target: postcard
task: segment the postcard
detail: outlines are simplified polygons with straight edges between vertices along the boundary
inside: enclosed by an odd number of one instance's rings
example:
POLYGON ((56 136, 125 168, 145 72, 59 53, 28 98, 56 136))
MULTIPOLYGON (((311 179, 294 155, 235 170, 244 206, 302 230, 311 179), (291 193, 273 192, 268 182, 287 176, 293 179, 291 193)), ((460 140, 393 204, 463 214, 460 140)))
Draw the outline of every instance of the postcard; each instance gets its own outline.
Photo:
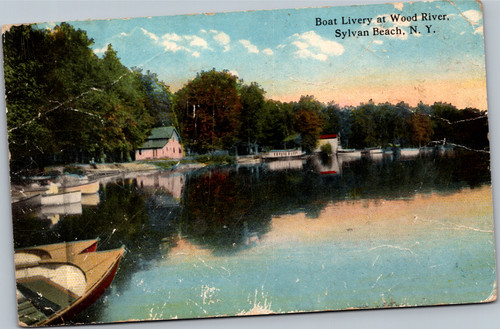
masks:
POLYGON ((2 26, 2 39, 14 241, 17 315, 20 326, 39 326, 205 318, 494 302, 497 298, 496 268, 482 5, 477 1, 433 1, 421 2, 146 17, 119 19, 53 22, 2 26))

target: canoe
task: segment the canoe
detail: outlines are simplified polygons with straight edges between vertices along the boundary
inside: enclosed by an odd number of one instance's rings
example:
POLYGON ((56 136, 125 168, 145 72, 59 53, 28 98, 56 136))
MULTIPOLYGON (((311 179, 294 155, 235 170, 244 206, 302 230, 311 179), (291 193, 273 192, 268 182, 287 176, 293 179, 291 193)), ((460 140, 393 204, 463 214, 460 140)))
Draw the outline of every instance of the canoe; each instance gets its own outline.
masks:
POLYGON ((99 185, 100 187, 99 181, 95 181, 93 182, 87 183, 69 186, 62 186, 61 188, 63 192, 70 192, 81 191, 81 193, 85 195, 90 194, 94 194, 98 192, 99 190, 99 185))
POLYGON ((119 263, 124 254, 124 247, 108 251, 96 251, 98 239, 75 242, 65 242, 56 244, 19 249, 15 251, 16 280, 17 288, 18 316, 19 326, 39 326, 61 324, 73 317, 95 302, 104 292, 111 283, 117 271, 119 263))

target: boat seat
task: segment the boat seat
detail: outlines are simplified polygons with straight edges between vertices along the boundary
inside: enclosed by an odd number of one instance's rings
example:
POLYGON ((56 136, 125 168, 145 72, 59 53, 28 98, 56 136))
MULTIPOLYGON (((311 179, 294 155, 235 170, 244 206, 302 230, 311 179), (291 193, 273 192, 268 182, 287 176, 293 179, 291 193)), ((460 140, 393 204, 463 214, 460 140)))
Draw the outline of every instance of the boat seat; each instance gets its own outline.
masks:
POLYGON ((46 315, 40 311, 23 295, 17 290, 18 298, 17 300, 18 304, 18 320, 23 323, 29 326, 30 325, 37 323, 48 318, 46 315))
POLYGON ((74 302, 78 296, 76 296, 67 290, 49 281, 42 277, 37 277, 25 282, 17 282, 17 288, 32 305, 46 316, 49 316, 61 309, 65 308, 74 302))

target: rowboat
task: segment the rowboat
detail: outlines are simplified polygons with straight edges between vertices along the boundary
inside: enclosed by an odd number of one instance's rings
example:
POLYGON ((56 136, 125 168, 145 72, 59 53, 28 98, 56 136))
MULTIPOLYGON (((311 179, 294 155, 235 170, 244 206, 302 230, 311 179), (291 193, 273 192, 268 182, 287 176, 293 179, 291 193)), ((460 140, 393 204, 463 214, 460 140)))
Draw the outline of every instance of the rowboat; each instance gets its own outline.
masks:
POLYGON ((68 186, 62 186, 61 188, 63 192, 70 192, 81 191, 81 193, 85 195, 90 194, 94 194, 98 192, 99 190, 99 181, 95 181, 93 182, 80 184, 76 185, 68 186))
POLYGON ((120 261, 124 254, 124 247, 108 251, 96 251, 98 239, 75 242, 65 242, 56 244, 19 249, 15 251, 15 261, 19 326, 39 326, 61 324, 68 320, 95 302, 104 292, 111 283, 116 273, 120 261))

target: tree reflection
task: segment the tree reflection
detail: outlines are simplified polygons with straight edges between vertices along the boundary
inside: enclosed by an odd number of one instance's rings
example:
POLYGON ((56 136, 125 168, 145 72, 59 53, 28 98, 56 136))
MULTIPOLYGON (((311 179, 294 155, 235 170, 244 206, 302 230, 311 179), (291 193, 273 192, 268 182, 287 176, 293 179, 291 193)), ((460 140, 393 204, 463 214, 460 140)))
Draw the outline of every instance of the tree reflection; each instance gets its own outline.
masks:
MULTIPOLYGON (((168 190, 160 188, 139 188, 135 179, 106 185, 99 191, 101 202, 95 207, 83 207, 82 215, 72 216, 61 216, 61 220, 55 225, 32 214, 14 213, 14 239, 16 248, 57 242, 100 238, 100 249, 110 249, 125 245, 128 251, 113 282, 114 292, 118 294, 128 289, 134 273, 156 266, 161 259, 170 257, 171 251, 181 240, 206 250, 219 257, 255 247, 272 228, 271 223, 274 216, 302 212, 311 218, 317 218, 327 205, 340 201, 364 199, 392 199, 411 198, 420 193, 454 193, 464 188, 474 188, 490 182, 489 154, 454 152, 454 154, 421 156, 411 160, 385 159, 378 161, 363 159, 339 164, 339 173, 324 174, 325 170, 332 173, 333 163, 310 159, 301 170, 272 170, 265 164, 246 167, 229 167, 194 171, 186 174, 184 185, 178 189, 180 197, 174 197, 168 190)), ((99 321, 105 309, 105 299, 101 299, 75 319, 75 323, 99 321)))

